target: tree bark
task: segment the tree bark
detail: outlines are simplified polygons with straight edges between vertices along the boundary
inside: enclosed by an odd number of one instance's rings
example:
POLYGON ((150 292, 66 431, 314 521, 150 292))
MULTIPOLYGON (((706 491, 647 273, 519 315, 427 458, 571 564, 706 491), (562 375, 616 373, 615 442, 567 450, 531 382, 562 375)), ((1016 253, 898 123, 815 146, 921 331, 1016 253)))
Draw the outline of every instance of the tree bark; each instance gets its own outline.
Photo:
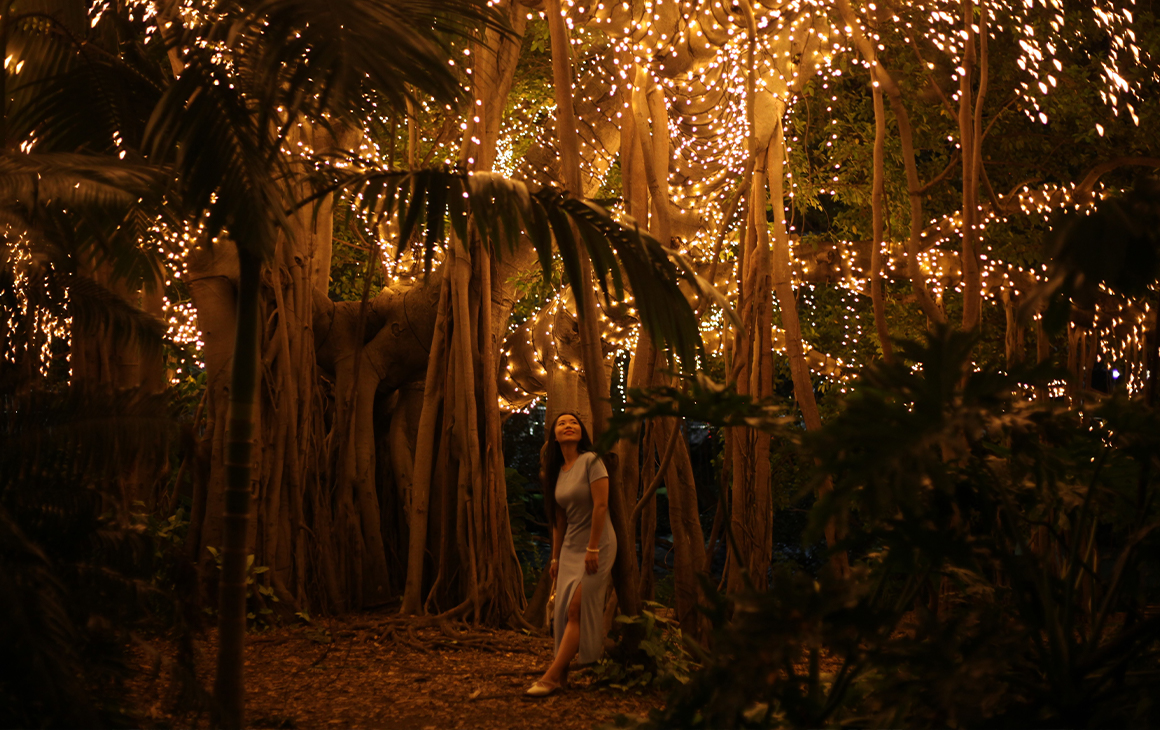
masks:
POLYGON ((423 570, 427 545, 428 510, 434 465, 436 428, 443 395, 442 389, 445 378, 445 355, 447 347, 446 339, 450 314, 450 280, 443 276, 438 309, 438 314, 425 382, 422 408, 416 441, 413 472, 414 481, 410 509, 410 533, 406 582, 401 612, 406 615, 413 615, 422 611, 423 570))
MULTIPOLYGON (((783 182, 784 130, 779 122, 769 149, 770 181, 774 215, 773 227, 775 244, 773 258, 774 288, 779 300, 795 398, 808 431, 821 429, 821 421, 805 355, 796 303, 790 280, 790 256, 788 234, 785 227, 783 200, 783 182)), ((831 557, 831 564, 836 573, 843 576, 848 573, 848 558, 843 551, 831 557)), ((832 548, 841 535, 841 525, 832 519, 825 528, 827 542, 832 548)), ((823 496, 833 488, 828 478, 819 488, 819 495, 823 496)))
POLYGON ((883 64, 878 60, 875 48, 862 31, 861 25, 851 8, 848 0, 837 0, 837 6, 843 22, 864 59, 870 64, 872 81, 877 82, 889 98, 898 126, 910 203, 910 228, 907 245, 907 269, 913 292, 929 321, 941 323, 946 321, 941 308, 928 291, 918 260, 921 243, 920 237, 924 226, 923 215, 923 188, 919 181, 913 141, 912 127, 898 86, 883 64))
POLYGON ((188 283, 204 345, 203 356, 206 367, 207 406, 206 447, 203 452, 208 458, 208 474, 203 505, 195 504, 193 512, 204 517, 198 525, 191 524, 189 538, 193 544, 195 561, 199 564, 204 582, 213 577, 213 560, 209 557, 208 548, 221 546, 225 485, 224 469, 230 373, 232 369, 233 349, 236 340, 237 294, 233 279, 237 276, 236 257, 226 254, 225 248, 230 245, 207 243, 190 255, 188 283))
POLYGON ((244 698, 243 659, 246 613, 247 535, 249 515, 255 414, 258 382, 260 260, 257 255, 238 248, 239 273, 237 325, 230 393, 230 408, 227 435, 225 509, 223 524, 222 568, 219 591, 219 648, 214 693, 214 707, 219 725, 228 730, 240 730, 244 725, 244 698))
POLYGON ((963 70, 960 76, 959 125, 963 167, 962 212, 962 253, 963 312, 962 325, 963 331, 972 331, 979 327, 981 315, 982 285, 980 262, 980 236, 978 198, 979 171, 981 166, 982 110, 987 88, 988 76, 986 12, 979 15, 979 65, 980 77, 977 97, 972 101, 972 85, 976 61, 974 0, 961 0, 964 45, 963 70))
POLYGON ((893 360, 893 344, 891 340, 886 319, 882 271, 882 259, 884 208, 885 150, 885 114, 882 88, 875 80, 872 91, 875 122, 875 135, 873 153, 872 213, 873 238, 870 269, 872 306, 876 330, 884 361, 890 364, 893 360))
POLYGON ((704 557, 705 547, 698 506, 697 495, 687 443, 680 431, 680 422, 658 423, 661 441, 673 440, 675 448, 664 474, 668 498, 670 521, 672 527, 675 554, 674 571, 674 584, 677 618, 683 633, 695 639, 702 639, 707 628, 704 615, 697 610, 700 599, 700 586, 698 575, 704 557))

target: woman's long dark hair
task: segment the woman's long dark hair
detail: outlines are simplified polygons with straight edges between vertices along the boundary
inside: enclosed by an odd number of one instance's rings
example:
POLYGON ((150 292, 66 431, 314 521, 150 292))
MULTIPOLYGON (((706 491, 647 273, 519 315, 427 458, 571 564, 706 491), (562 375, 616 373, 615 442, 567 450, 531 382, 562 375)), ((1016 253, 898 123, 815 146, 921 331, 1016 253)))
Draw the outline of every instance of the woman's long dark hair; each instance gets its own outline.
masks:
POLYGON ((580 414, 572 411, 562 411, 555 416, 546 430, 546 440, 540 454, 540 476, 549 528, 554 524, 557 505, 555 495, 558 476, 564 461, 563 454, 555 435, 555 427, 560 417, 567 415, 574 417, 580 425, 581 435, 577 447, 578 454, 593 451, 593 446, 580 414))

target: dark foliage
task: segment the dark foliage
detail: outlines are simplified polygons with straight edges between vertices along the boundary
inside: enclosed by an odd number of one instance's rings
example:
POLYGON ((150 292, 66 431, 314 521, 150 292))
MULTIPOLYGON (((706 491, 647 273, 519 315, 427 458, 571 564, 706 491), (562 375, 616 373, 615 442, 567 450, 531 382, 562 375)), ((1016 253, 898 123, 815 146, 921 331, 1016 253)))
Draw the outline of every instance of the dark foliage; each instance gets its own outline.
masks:
POLYGON ((121 488, 124 465, 136 463, 145 473, 158 458, 165 459, 173 422, 164 399, 40 389, 22 393, 3 393, 3 436, 0 447, 0 650, 0 727, 87 727, 131 725, 133 721, 122 703, 126 648, 133 640, 133 630, 152 614, 181 618, 168 586, 159 589, 158 574, 171 575, 175 563, 163 545, 127 513, 121 488))
POLYGON ((831 476, 835 491, 814 505, 807 539, 816 539, 827 519, 849 517, 843 548, 866 556, 846 579, 778 566, 771 591, 724 597, 706 583, 714 627, 709 652, 699 652, 704 669, 673 693, 667 708, 648 723, 655 727, 979 726, 1152 726, 1160 720, 1154 689, 1160 678, 1160 616, 1148 613, 1149 578, 1159 559, 1156 459, 1160 456, 1160 425, 1155 410, 1122 394, 1109 398, 1085 418, 1049 401, 1027 400, 1032 387, 1055 375, 1049 372, 967 372, 973 338, 944 330, 921 344, 901 344, 901 363, 870 367, 840 413, 818 434, 793 433, 774 407, 745 403, 730 391, 700 384, 689 397, 677 391, 635 395, 628 408, 639 416, 673 412, 723 424, 737 419, 794 437, 821 463, 816 477, 831 476), (830 672, 821 672, 820 653, 824 647, 830 672))
POLYGON ((1059 329, 1068 321, 1069 315, 1090 318, 1102 287, 1129 297, 1155 299, 1150 290, 1160 274, 1160 178, 1143 174, 1129 192, 1096 201, 1092 210, 1062 216, 1048 238, 1047 247, 1051 260, 1048 285, 1039 288, 1022 306, 1025 314, 1043 307, 1043 300, 1051 299, 1044 321, 1049 328, 1059 329))

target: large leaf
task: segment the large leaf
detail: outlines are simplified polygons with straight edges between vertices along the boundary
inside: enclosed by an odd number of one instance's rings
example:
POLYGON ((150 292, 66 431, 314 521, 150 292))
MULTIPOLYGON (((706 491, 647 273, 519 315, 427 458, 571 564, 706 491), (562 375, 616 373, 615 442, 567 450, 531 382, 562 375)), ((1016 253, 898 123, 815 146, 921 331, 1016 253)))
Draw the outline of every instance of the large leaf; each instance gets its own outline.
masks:
POLYGON ((167 182, 165 173, 154 167, 123 162, 111 156, 61 153, 51 154, 0 153, 0 198, 7 206, 15 205, 29 212, 39 207, 52 204, 59 208, 78 210, 92 210, 98 208, 126 209, 145 196, 154 197, 159 187, 167 182))
MULTIPOLYGON (((9 55, 21 62, 22 71, 11 78, 12 98, 8 111, 8 133, 15 138, 35 141, 36 151, 85 152, 119 155, 131 160, 140 158, 140 144, 145 124, 163 89, 165 78, 156 63, 136 52, 133 44, 123 44, 119 53, 111 53, 91 42, 81 42, 58 25, 45 23, 42 17, 21 20, 17 15, 8 50, 9 55)), ((112 9, 102 15, 102 24, 122 21, 112 9)))
MULTIPOLYGON (((470 36, 486 26, 497 27, 498 17, 484 0, 424 0, 415 3, 396 0, 268 0, 254 4, 226 4, 210 19, 173 34, 172 46, 186 65, 155 107, 146 130, 147 151, 155 162, 175 165, 188 209, 203 211, 208 236, 226 231, 239 246, 263 255, 270 250, 278 230, 289 228, 283 212, 294 178, 283 153, 289 131, 302 120, 329 126, 335 119, 354 124, 382 113, 384 106, 401 109, 405 100, 423 92, 444 103, 456 102, 463 95, 456 70, 448 61, 450 38, 470 36)), ((419 203, 447 191, 416 185, 411 199, 419 203)))
POLYGON ((155 163, 174 165, 188 210, 203 211, 207 236, 214 237, 226 230, 237 245, 262 256, 272 250, 277 230, 290 228, 284 215, 279 181, 287 177, 272 130, 259 126, 245 93, 237 85, 226 64, 204 49, 187 54, 187 65, 179 78, 167 90, 154 110, 144 135, 149 156, 155 163))
POLYGON ((8 229, 7 245, 20 246, 61 273, 81 270, 80 261, 91 267, 107 267, 115 280, 127 282, 130 286, 153 285, 162 278, 158 255, 142 246, 159 220, 174 220, 174 212, 164 202, 169 180, 165 171, 103 155, 71 154, 6 153, 0 156, 0 201, 0 222, 8 229))
POLYGON ((474 37, 487 27, 502 29, 500 15, 482 0, 267 0, 243 8, 242 14, 228 17, 230 38, 247 55, 237 61, 250 67, 254 84, 253 94, 260 114, 268 115, 279 109, 291 118, 300 113, 316 119, 325 111, 358 121, 377 115, 383 106, 400 110, 419 91, 442 103, 456 103, 463 95, 453 57, 451 41, 474 37))
POLYGON ((537 252, 545 279, 550 281, 553 256, 558 254, 562 260, 566 282, 574 287, 581 281, 581 254, 590 257, 597 282, 605 296, 623 297, 622 275, 626 277, 643 325, 658 343, 668 346, 686 367, 692 367, 702 346, 695 314, 676 282, 683 277, 699 288, 703 285, 682 259, 675 263, 656 240, 638 229, 625 227, 600 206, 573 198, 550 186, 533 191, 526 184, 492 173, 467 173, 449 170, 392 171, 379 168, 364 160, 347 158, 342 165, 328 166, 318 174, 315 200, 341 190, 367 218, 395 215, 401 220, 399 246, 407 245, 414 237, 410 234, 421 223, 427 234, 424 239, 425 259, 429 262, 446 221, 461 240, 466 236, 469 222, 495 254, 503 256, 528 240, 537 252))

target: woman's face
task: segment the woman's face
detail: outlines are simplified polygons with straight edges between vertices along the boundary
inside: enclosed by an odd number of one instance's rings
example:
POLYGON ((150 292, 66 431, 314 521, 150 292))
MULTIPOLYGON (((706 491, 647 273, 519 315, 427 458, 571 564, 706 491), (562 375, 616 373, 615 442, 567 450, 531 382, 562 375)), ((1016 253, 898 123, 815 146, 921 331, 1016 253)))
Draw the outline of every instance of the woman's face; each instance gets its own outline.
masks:
POLYGON ((581 437, 581 426, 579 420, 575 417, 569 414, 563 414, 557 418, 554 428, 556 440, 561 443, 578 443, 581 437))

